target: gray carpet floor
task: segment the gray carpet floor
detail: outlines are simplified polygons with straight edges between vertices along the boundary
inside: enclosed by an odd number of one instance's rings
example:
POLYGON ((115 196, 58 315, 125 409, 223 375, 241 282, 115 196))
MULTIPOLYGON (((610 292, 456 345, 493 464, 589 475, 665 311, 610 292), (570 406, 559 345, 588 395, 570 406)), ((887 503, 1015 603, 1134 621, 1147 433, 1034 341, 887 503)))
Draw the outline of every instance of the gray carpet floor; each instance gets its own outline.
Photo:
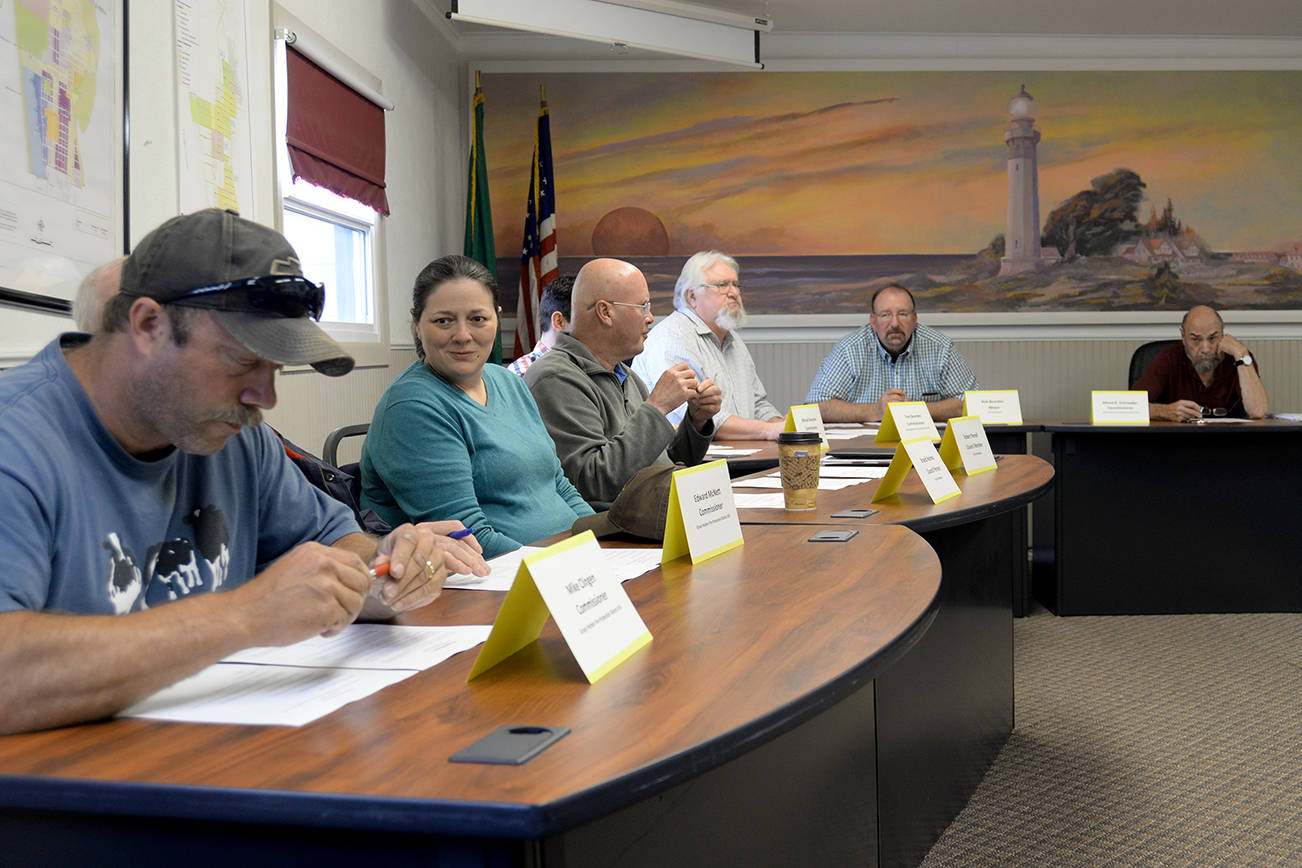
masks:
POLYGON ((1302 866, 1302 614, 1280 614, 1057 618, 1040 608, 1014 624, 1016 728, 966 808, 945 831, 922 864, 928 868, 952 866, 1302 866))

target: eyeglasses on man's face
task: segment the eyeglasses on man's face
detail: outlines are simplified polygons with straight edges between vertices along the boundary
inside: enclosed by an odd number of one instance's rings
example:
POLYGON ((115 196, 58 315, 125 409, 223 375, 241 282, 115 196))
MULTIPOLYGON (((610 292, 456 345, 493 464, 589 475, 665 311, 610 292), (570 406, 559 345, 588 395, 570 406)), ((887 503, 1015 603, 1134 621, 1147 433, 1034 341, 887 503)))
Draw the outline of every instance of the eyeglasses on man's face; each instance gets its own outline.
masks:
POLYGON ((738 280, 728 280, 712 283, 702 283, 701 287, 711 289, 721 294, 726 295, 730 289, 735 289, 739 294, 742 290, 742 283, 738 280))
POLYGON ((611 305, 620 306, 625 306, 640 309, 644 317, 651 313, 652 302, 649 300, 643 303, 630 303, 599 299, 588 305, 587 310, 593 310, 597 304, 603 301, 611 305))

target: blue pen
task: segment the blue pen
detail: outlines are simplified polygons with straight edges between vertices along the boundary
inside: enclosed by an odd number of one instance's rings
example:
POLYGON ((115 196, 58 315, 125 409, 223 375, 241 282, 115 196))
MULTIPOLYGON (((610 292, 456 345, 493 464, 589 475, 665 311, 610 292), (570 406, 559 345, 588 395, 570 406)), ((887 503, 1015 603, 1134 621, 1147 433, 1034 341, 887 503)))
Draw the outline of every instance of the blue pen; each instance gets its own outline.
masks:
POLYGON ((458 540, 462 539, 472 534, 472 530, 468 528, 462 528, 464 529, 457 530, 449 534, 449 538, 458 540))

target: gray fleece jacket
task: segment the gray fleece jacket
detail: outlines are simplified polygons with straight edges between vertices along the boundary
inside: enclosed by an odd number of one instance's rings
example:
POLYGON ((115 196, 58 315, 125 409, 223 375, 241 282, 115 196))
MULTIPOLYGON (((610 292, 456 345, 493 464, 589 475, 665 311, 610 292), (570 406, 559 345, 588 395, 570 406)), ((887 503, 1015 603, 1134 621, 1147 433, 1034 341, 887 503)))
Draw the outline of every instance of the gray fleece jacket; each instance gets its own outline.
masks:
POLYGON ((661 411, 645 402, 649 392, 639 376, 624 368, 627 377, 621 386, 615 373, 606 370, 580 341, 565 333, 559 335, 554 348, 530 366, 523 378, 532 393, 544 423, 554 443, 565 474, 595 511, 607 510, 625 483, 638 471, 653 464, 683 463, 692 466, 702 461, 715 429, 712 420, 699 432, 686 420, 675 430, 661 411))

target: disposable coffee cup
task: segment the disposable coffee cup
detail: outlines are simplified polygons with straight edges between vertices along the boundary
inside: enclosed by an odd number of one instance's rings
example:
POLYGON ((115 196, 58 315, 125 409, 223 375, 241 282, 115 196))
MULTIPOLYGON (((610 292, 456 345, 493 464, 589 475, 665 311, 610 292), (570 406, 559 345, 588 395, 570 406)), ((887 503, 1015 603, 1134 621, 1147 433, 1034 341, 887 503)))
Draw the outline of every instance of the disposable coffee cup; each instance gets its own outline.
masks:
POLYGON ((816 509, 821 455, 821 438, 817 432, 781 432, 777 438, 781 478, 786 510, 811 510, 816 509))

